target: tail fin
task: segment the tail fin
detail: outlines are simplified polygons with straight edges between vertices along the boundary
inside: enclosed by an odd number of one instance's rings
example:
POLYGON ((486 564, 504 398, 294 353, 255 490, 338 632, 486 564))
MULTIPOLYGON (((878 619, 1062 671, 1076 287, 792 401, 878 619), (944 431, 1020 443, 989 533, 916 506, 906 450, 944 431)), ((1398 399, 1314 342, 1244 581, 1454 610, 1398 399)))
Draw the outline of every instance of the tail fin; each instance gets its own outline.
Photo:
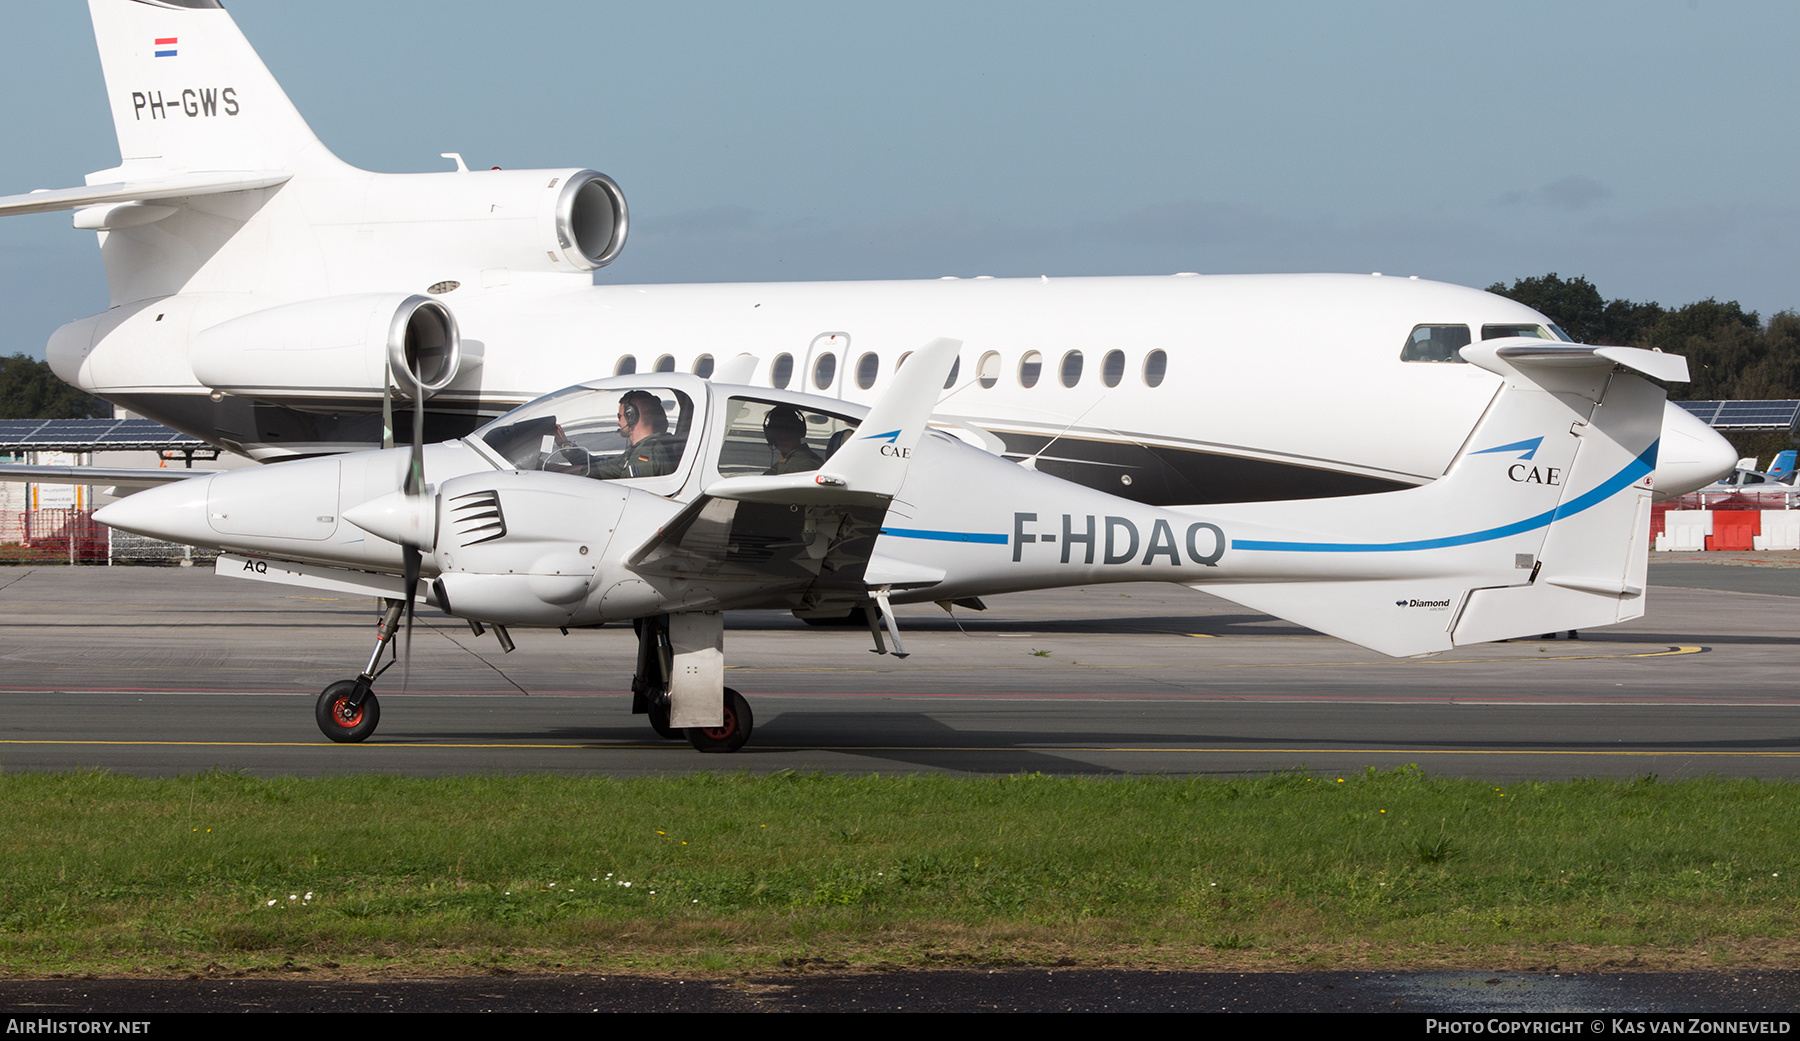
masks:
POLYGON ((321 144, 218 0, 90 0, 90 9, 124 170, 135 176, 212 171, 299 171, 309 166, 339 163, 321 144))
POLYGON ((1518 339, 1489 341, 1463 349, 1463 357, 1506 378, 1505 384, 1446 477, 1423 489, 1334 500, 1208 508, 1208 513, 1258 536, 1231 540, 1232 555, 1254 557, 1261 584, 1197 584, 1217 595, 1396 656, 1432 653, 1458 645, 1611 623, 1641 616, 1647 564, 1649 504, 1664 402, 1663 390, 1624 369, 1634 369, 1662 379, 1687 379, 1685 359, 1627 348, 1556 345, 1518 339))

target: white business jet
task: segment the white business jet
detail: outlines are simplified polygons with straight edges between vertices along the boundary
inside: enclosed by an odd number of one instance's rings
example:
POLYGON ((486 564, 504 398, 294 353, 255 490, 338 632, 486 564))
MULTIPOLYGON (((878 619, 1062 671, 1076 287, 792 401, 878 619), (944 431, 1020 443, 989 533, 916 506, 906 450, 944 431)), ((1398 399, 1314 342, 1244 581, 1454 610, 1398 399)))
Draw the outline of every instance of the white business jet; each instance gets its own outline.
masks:
POLYGON ((878 650, 885 649, 877 618, 904 654, 890 605, 1077 584, 1154 580, 1183 583, 1392 655, 1430 654, 1463 644, 1618 622, 1644 613, 1650 505, 1664 417, 1664 391, 1646 379, 1685 380, 1686 361, 1674 355, 1512 336, 1461 347, 1463 355, 1502 386, 1443 478, 1421 488, 1331 499, 1153 507, 1016 465, 926 426, 964 345, 940 338, 912 353, 872 406, 663 372, 591 381, 530 403, 458 441, 426 446, 416 417, 413 448, 357 453, 203 476, 137 494, 97 512, 103 524, 222 551, 220 573, 382 597, 388 609, 364 671, 321 692, 315 718, 333 741, 362 741, 375 730, 381 710, 373 688, 404 612, 420 599, 495 635, 510 650, 509 626, 570 627, 633 619, 639 634, 634 704, 665 737, 681 732, 700 751, 735 751, 751 736, 750 705, 724 683, 723 610, 774 607, 827 615, 862 607, 878 650))
MULTIPOLYGON (((1497 295, 1413 278, 1326 274, 697 285, 592 285, 592 272, 620 255, 628 225, 624 194, 610 178, 588 169, 470 171, 455 154, 453 172, 379 175, 345 165, 317 139, 227 14, 214 0, 89 0, 122 162, 77 186, 0 198, 0 215, 73 210, 75 227, 97 231, 112 297, 110 309, 57 330, 47 358, 61 378, 149 418, 264 461, 345 451, 382 443, 398 388, 417 382, 434 391, 426 426, 433 440, 463 435, 522 403, 581 377, 682 372, 866 403, 890 387, 908 350, 948 330, 964 338, 938 422, 960 439, 1029 466, 1149 506, 1348 496, 1423 486, 1446 475, 1503 384, 1499 375, 1467 360, 1468 348, 1511 337, 1567 340, 1543 315, 1497 295)), ((1731 471, 1736 456, 1724 440, 1679 408, 1665 410, 1656 484, 1663 495, 1696 489, 1731 471)))

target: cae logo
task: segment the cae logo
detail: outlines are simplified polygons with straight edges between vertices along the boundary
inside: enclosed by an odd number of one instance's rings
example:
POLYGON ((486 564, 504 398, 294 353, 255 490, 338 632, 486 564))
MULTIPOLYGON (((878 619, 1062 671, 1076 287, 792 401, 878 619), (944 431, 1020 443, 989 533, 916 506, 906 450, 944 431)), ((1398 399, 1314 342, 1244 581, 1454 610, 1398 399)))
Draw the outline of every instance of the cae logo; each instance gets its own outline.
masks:
POLYGON ((1553 486, 1561 486, 1561 468, 1528 466, 1522 463, 1514 463, 1507 471, 1509 479, 1519 483, 1535 483, 1553 486))

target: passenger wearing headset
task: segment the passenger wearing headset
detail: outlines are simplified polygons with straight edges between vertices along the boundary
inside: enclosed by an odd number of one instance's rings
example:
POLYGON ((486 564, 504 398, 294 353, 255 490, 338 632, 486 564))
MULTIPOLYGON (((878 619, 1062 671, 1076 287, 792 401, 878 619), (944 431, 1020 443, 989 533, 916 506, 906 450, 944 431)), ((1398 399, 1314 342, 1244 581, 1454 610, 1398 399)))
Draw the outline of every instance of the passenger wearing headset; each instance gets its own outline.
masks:
POLYGON ((649 391, 633 390, 621 397, 617 418, 619 435, 629 442, 630 447, 621 455, 594 467, 589 475, 601 479, 613 479, 660 476, 672 473, 681 455, 681 443, 667 434, 668 419, 661 401, 649 391))
POLYGON ((799 411, 791 406, 778 405, 771 408, 764 417, 763 430, 765 440, 776 452, 777 460, 765 473, 770 476, 818 470, 823 464, 823 459, 805 443, 807 425, 799 411))

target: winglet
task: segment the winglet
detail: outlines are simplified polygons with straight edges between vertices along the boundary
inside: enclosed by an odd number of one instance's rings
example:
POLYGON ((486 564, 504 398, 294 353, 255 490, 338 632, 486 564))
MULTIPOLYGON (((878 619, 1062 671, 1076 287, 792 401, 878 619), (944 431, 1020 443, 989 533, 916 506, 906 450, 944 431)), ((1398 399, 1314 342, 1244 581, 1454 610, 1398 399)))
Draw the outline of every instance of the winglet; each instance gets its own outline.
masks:
POLYGON ((749 501, 821 503, 834 502, 881 502, 891 498, 903 483, 913 450, 922 436, 962 342, 939 338, 912 354, 856 431, 816 472, 768 476, 748 476, 725 479, 705 488, 706 496, 749 501))

